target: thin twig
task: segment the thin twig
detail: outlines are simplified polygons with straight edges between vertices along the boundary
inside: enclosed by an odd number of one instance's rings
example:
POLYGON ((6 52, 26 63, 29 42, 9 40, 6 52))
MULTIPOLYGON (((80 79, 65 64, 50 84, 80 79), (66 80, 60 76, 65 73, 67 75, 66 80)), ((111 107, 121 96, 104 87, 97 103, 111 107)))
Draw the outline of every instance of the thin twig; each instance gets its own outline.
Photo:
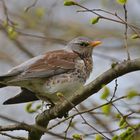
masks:
MULTIPOLYGON (((64 140, 64 136, 62 136, 59 134, 54 133, 49 131, 43 127, 36 125, 30 125, 26 123, 17 121, 17 120, 11 118, 3 115, 1 114, 0 113, 0 118, 6 120, 10 122, 16 123, 17 124, 6 126, 0 126, 0 131, 9 131, 20 130, 24 130, 29 132, 30 131, 32 130, 30 129, 36 129, 43 132, 47 134, 49 134, 53 136, 60 137, 58 138, 63 138, 64 140)), ((67 137, 67 140, 72 140, 72 139, 67 137)))
MULTIPOLYGON (((125 47, 127 55, 127 59, 130 60, 130 53, 129 53, 127 39, 128 39, 127 35, 128 31, 128 24, 126 24, 125 25, 124 38, 125 47)), ((127 23, 127 11, 126 4, 123 5, 125 16, 125 22, 127 23)))
MULTIPOLYGON (((119 131, 124 128, 120 128, 119 126, 119 128, 109 131, 102 131, 102 133, 107 133, 105 134, 112 133, 118 131, 119 131)), ((95 132, 93 133, 86 134, 83 136, 88 136, 97 134, 99 134, 95 132)))
POLYGON ((65 131, 65 136, 64 140, 67 140, 67 135, 68 131, 71 126, 73 120, 73 116, 70 120, 68 125, 65 131))
POLYGON ((114 90, 113 95, 110 100, 111 101, 114 99, 117 89, 118 86, 117 79, 115 79, 115 86, 114 90))
POLYGON ((33 34, 27 33, 25 33, 16 28, 15 27, 16 32, 20 34, 18 35, 22 35, 26 37, 31 37, 43 39, 48 41, 61 44, 66 45, 67 41, 64 41, 66 40, 56 38, 48 37, 40 35, 33 34))
MULTIPOLYGON (((106 105, 111 104, 108 102, 106 103, 105 103, 94 108, 89 109, 84 111, 80 111, 82 112, 77 113, 74 114, 64 119, 53 125, 49 127, 48 126, 48 130, 52 129, 53 128, 66 121, 66 120, 70 120, 69 119, 78 115, 79 115, 79 113, 81 114, 84 114, 88 112, 94 111, 100 108, 101 108, 106 105)), ((123 96, 121 97, 120 97, 116 99, 112 100, 112 102, 114 102, 118 101, 127 97, 128 96, 123 96)))
POLYGON ((27 139, 22 137, 16 136, 11 135, 6 133, 0 132, 1 135, 6 136, 12 139, 21 140, 27 140, 27 139))
POLYGON ((97 129, 88 122, 79 111, 73 103, 68 100, 65 96, 60 96, 67 101, 77 112, 83 120, 84 122, 84 124, 86 124, 90 127, 101 135, 108 140, 110 140, 108 137, 103 134, 97 129))
POLYGON ((25 8, 25 12, 28 12, 31 8, 35 7, 36 3, 37 5, 38 0, 34 0, 34 2, 29 6, 25 8))
MULTIPOLYGON (((118 17, 117 13, 113 13, 109 11, 101 9, 89 9, 81 5, 79 6, 84 9, 85 10, 79 10, 76 12, 91 12, 96 15, 103 19, 109 20, 114 22, 123 24, 127 24, 127 27, 128 25, 130 29, 135 33, 136 33, 139 38, 140 38, 140 35, 138 31, 136 30, 140 30, 140 28, 132 24, 125 22, 125 20, 123 20, 119 15, 118 17), (96 13, 96 11, 101 11, 108 14, 112 15, 119 19, 119 20, 114 19, 103 16, 100 14, 96 13)), ((78 7, 79 5, 80 4, 77 5, 78 7)))
POLYGON ((15 25, 15 23, 9 18, 9 14, 7 6, 5 2, 5 0, 1 0, 1 1, 3 5, 3 7, 4 13, 6 17, 6 21, 8 25, 15 25))

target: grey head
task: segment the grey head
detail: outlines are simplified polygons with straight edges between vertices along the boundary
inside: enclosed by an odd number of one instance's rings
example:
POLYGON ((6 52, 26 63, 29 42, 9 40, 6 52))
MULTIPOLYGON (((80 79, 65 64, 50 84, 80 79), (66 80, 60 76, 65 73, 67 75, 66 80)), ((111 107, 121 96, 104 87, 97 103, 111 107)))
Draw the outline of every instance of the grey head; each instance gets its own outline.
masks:
POLYGON ((88 56, 92 56, 92 51, 94 47, 102 43, 100 42, 102 41, 95 41, 87 37, 80 36, 80 37, 75 38, 71 41, 68 43, 67 47, 74 52, 81 56, 86 56, 84 57, 88 56))

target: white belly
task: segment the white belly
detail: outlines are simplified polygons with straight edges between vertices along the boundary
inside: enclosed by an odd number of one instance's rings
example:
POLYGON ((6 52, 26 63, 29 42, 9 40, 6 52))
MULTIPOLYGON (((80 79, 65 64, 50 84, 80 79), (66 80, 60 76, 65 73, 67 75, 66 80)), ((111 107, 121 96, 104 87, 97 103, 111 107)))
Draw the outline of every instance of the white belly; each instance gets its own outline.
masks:
POLYGON ((82 87, 83 87, 83 83, 80 83, 76 81, 75 82, 71 82, 67 83, 57 84, 49 86, 44 85, 44 86, 43 90, 45 90, 41 92, 44 93, 40 95, 42 96, 43 95, 47 97, 55 103, 55 102, 59 102, 60 100, 60 99, 57 95, 58 92, 62 93, 65 98, 66 96, 67 100, 70 96, 74 95, 74 94, 76 91, 77 90, 82 87))

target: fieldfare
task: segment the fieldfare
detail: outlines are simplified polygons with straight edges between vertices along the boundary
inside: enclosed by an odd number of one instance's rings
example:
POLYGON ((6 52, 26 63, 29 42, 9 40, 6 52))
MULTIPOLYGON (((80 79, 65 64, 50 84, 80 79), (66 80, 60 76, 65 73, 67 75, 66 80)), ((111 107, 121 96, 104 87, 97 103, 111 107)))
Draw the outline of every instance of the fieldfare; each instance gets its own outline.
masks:
POLYGON ((33 58, 11 69, 7 74, 0 76, 0 88, 8 86, 17 86, 21 87, 21 92, 17 95, 16 96, 5 101, 3 104, 10 104, 23 103, 31 101, 39 100, 40 99, 44 101, 48 101, 54 105, 60 101, 60 99, 57 95, 58 92, 62 93, 66 98, 68 98, 72 95, 73 95, 75 91, 84 85, 92 70, 93 65, 92 56, 92 51, 94 47, 102 43, 100 42, 102 41, 94 41, 86 37, 79 37, 74 39, 68 43, 65 49, 61 50, 59 50, 51 51, 33 58))

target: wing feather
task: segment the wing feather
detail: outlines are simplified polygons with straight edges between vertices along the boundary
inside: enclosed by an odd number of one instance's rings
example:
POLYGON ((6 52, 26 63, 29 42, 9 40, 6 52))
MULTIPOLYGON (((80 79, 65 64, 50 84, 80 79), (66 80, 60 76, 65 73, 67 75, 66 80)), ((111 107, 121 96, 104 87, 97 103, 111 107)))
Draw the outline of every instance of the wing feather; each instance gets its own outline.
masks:
MULTIPOLYGON (((58 50, 60 51, 55 51, 46 53, 46 55, 42 58, 37 61, 31 65, 25 70, 21 73, 20 74, 17 78, 17 80, 24 80, 24 79, 28 80, 34 78, 40 78, 42 77, 47 78, 56 75, 68 72, 68 71, 76 69, 75 68, 75 60, 78 56, 75 54, 71 52, 69 52, 62 50, 58 50)), ((15 78, 14 81, 16 80, 15 78)))

